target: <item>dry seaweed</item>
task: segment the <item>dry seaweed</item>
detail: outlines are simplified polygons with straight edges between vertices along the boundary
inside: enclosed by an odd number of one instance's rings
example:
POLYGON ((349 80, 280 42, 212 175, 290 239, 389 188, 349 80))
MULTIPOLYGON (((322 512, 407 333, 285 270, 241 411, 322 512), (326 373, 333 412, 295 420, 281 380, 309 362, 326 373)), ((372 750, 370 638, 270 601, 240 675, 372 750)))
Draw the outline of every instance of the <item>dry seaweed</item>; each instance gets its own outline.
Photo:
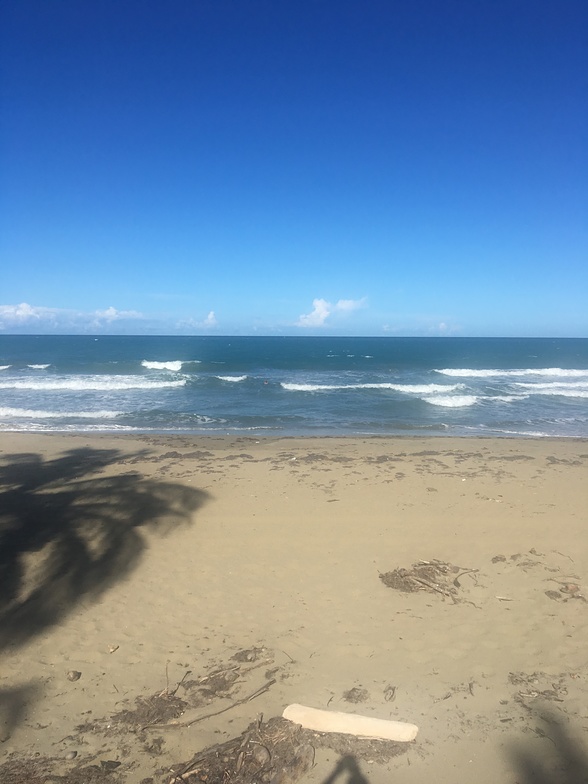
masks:
POLYGON ((233 784, 249 784, 271 782, 277 784, 292 784, 304 775, 314 763, 314 752, 317 747, 329 748, 344 756, 351 755, 357 759, 366 759, 383 763, 407 751, 407 744, 388 741, 368 739, 333 733, 319 733, 304 729, 299 725, 282 718, 273 718, 265 723, 259 720, 250 725, 247 730, 238 737, 209 748, 195 755, 189 762, 175 766, 168 784, 221 784, 229 781, 233 784))
POLYGON ((411 569, 399 568, 392 571, 378 574, 380 578, 386 586, 399 591, 409 593, 420 591, 426 591, 439 594, 446 598, 450 598, 454 602, 459 601, 458 592, 462 587, 460 580, 463 575, 476 573, 478 569, 464 569, 449 563, 436 560, 428 561, 422 560, 412 565, 411 569))
POLYGON ((153 724, 165 723, 182 715, 187 707, 188 703, 173 694, 166 691, 146 698, 138 696, 135 700, 135 710, 123 710, 112 716, 112 723, 126 724, 131 727, 138 728, 153 724))
POLYGON ((103 761, 98 764, 77 766, 62 775, 53 772, 60 761, 54 758, 42 757, 35 757, 34 759, 10 758, 0 766, 0 781, 4 784, 120 784, 121 780, 116 774, 120 762, 111 760, 103 761))

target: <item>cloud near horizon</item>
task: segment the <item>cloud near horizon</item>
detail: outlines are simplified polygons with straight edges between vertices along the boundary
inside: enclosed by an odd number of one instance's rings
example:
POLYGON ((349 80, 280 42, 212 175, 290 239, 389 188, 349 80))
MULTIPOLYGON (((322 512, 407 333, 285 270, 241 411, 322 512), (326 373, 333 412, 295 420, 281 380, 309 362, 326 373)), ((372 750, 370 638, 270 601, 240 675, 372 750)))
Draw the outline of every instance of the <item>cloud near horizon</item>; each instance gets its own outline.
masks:
POLYGON ((111 306, 103 310, 87 312, 41 306, 33 306, 27 303, 21 303, 16 305, 0 305, 0 331, 7 331, 18 330, 43 332, 52 330, 60 332, 68 331, 79 332, 87 332, 106 329, 115 322, 138 321, 143 321, 145 317, 141 313, 131 310, 118 310, 111 306))
POLYGON ((176 323, 176 328, 180 330, 205 329, 212 329, 218 327, 218 321, 216 317, 215 312, 211 310, 208 314, 205 319, 201 320, 190 318, 181 320, 176 323))
POLYGON ((295 325, 303 328, 314 328, 326 326, 326 322, 329 317, 336 313, 349 312, 365 307, 368 298, 364 297, 358 300, 342 299, 333 304, 322 298, 315 298, 313 301, 313 309, 310 313, 301 315, 295 325))

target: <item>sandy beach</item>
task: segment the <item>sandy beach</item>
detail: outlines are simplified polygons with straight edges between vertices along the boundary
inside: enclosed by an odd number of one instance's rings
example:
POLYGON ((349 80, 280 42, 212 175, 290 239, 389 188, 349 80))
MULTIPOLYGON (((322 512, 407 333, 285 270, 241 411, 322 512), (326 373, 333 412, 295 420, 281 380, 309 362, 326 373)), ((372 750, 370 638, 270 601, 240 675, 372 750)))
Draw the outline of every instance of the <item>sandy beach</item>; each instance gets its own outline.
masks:
POLYGON ((154 436, 22 435, 3 433, 0 442, 0 780, 14 783, 22 760, 31 760, 25 781, 73 781, 166 782, 204 748, 240 736, 252 723, 280 716, 289 703, 413 723, 419 726, 417 739, 392 750, 360 739, 344 750, 316 743, 313 763, 300 782, 481 784, 584 781, 588 775, 586 732, 588 725, 588 442, 573 439, 267 438, 154 436))

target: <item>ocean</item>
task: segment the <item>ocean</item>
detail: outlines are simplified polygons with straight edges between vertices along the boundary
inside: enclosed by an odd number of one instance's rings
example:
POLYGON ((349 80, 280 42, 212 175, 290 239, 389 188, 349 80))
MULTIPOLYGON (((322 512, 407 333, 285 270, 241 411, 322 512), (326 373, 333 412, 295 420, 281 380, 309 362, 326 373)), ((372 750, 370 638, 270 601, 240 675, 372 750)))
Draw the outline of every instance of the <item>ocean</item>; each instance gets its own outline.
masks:
POLYGON ((49 336, 0 336, 0 431, 41 432, 170 433, 276 435, 384 435, 588 437, 588 339, 259 337, 49 336))

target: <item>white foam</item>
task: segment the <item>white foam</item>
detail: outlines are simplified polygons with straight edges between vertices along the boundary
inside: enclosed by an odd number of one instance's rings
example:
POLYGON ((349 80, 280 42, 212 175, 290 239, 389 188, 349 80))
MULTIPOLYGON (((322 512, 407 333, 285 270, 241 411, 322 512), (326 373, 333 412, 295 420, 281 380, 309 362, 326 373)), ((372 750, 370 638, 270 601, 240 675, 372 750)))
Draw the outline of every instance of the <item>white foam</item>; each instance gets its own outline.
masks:
POLYGON ((469 407, 477 403, 480 397, 473 395, 464 395, 448 396, 438 395, 423 398, 424 401, 433 405, 451 408, 469 407))
POLYGON ((0 365, 0 370, 6 370, 10 368, 12 366, 10 365, 0 365))
POLYGON ((521 394, 519 395, 505 395, 489 396, 483 399, 493 402, 506 402, 504 403, 516 402, 525 400, 529 398, 529 394, 521 394))
POLYGON ((446 369, 436 369, 435 372, 452 377, 477 377, 482 378, 498 376, 510 377, 533 376, 576 377, 588 377, 588 370, 574 369, 550 368, 531 369, 529 368, 505 370, 495 369, 474 369, 468 368, 456 369, 448 368, 446 369))
POLYGON ((218 375, 220 376, 216 376, 216 378, 222 381, 231 382, 240 382, 244 381, 248 378, 247 375, 237 376, 224 376, 218 375))
POLYGON ((179 372, 182 368, 183 362, 178 360, 174 361, 154 361, 142 360, 141 365, 147 369, 154 370, 168 370, 174 372, 179 372))
POLYGON ((514 382, 514 385, 531 390, 546 391, 557 389, 579 389, 588 390, 588 381, 564 382, 558 381, 560 382, 538 382, 536 383, 514 382))
POLYGON ((373 389, 390 390, 405 393, 418 395, 436 393, 446 393, 465 388, 463 384, 448 385, 434 384, 417 385, 384 383, 370 383, 331 385, 311 384, 304 384, 281 382, 282 388, 289 391, 320 391, 343 390, 366 389, 373 389))
POLYGON ((588 399, 588 390, 579 390, 563 388, 556 388, 558 389, 553 389, 548 392, 544 391, 542 392, 538 392, 538 394, 552 395, 557 396, 570 397, 588 399))
POLYGON ((30 364, 26 366, 32 369, 42 370, 46 369, 51 366, 49 365, 51 364, 30 364))
POLYGON ((75 433, 88 432, 119 432, 142 431, 142 428, 116 424, 112 423, 106 424, 62 424, 58 426, 54 424, 28 423, 20 422, 0 423, 0 432, 13 432, 42 433, 46 432, 57 433, 71 432, 75 433))
POLYGON ((12 389, 46 391, 84 391, 88 390, 101 391, 115 391, 137 389, 155 389, 179 387, 186 385, 186 379, 170 381, 155 381, 136 376, 85 376, 81 377, 57 378, 52 379, 34 380, 15 379, 10 381, 0 381, 0 389, 12 389))
POLYGON ((0 417, 7 418, 49 419, 71 418, 94 419, 111 419, 120 416, 124 412, 107 410, 99 411, 68 411, 56 412, 44 410, 38 410, 4 407, 0 407, 0 417))

